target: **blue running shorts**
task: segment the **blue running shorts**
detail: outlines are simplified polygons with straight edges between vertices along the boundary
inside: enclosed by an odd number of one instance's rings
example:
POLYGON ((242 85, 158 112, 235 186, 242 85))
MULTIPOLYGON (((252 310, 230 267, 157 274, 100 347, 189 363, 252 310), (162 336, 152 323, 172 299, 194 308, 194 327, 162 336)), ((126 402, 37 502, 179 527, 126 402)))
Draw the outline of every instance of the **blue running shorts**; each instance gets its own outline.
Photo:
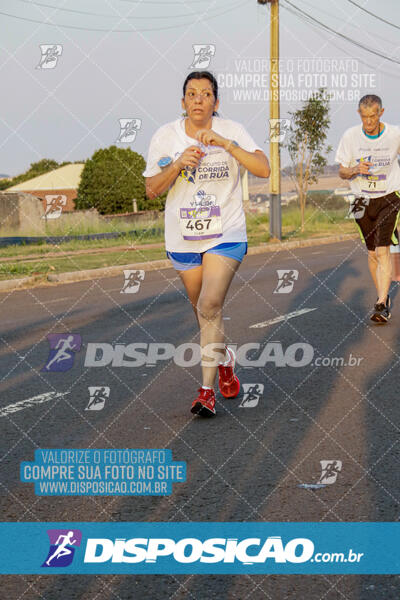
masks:
POLYGON ((179 271, 187 270, 198 267, 202 264, 203 256, 206 253, 211 253, 235 259, 239 262, 242 262, 244 255, 247 254, 247 242, 233 242, 231 243, 222 243, 204 252, 197 253, 193 252, 184 253, 180 252, 167 252, 167 256, 171 261, 175 269, 179 271))

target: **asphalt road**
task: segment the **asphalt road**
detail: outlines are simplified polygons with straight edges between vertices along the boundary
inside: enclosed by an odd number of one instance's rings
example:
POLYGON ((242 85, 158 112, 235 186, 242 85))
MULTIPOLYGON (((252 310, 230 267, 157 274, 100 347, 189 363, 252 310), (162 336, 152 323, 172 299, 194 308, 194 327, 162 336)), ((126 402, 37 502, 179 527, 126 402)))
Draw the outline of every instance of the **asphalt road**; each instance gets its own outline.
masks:
MULTIPOLYGON (((260 354, 256 349, 248 352, 249 363, 236 368, 241 384, 258 384, 258 398, 217 399, 217 416, 209 420, 191 416, 190 407, 200 382, 200 366, 180 367, 172 359, 139 366, 84 366, 90 344, 168 343, 177 346, 198 341, 196 323, 180 282, 172 269, 147 273, 136 294, 122 293, 123 276, 1 294, 0 409, 53 391, 64 395, 1 416, 0 494, 2 521, 395 521, 399 520, 399 412, 400 306, 393 283, 393 315, 390 324, 379 327, 368 320, 368 313, 376 298, 367 271, 365 252, 359 240, 247 257, 231 286, 224 313, 227 341, 239 347, 252 342, 268 348, 269 360, 260 366, 252 364, 260 354), (174 459, 187 462, 187 482, 174 484, 173 495, 164 497, 35 497, 33 485, 19 482, 19 462, 32 460, 35 448, 171 448, 174 459), (43 372, 49 356, 48 334, 79 334, 83 344, 67 372, 43 372), (320 481, 322 460, 342 461, 336 482, 315 490, 300 488, 301 484, 320 481), (90 385, 111 388, 102 410, 87 410, 90 385), (275 293, 278 269, 299 271, 291 293, 275 293), (315 309, 263 327, 250 326, 304 309, 315 309)), ((2 576, 1 597, 53 600, 135 599, 306 600, 399 600, 399 578, 394 576, 197 575, 85 576, 30 576, 2 576)))

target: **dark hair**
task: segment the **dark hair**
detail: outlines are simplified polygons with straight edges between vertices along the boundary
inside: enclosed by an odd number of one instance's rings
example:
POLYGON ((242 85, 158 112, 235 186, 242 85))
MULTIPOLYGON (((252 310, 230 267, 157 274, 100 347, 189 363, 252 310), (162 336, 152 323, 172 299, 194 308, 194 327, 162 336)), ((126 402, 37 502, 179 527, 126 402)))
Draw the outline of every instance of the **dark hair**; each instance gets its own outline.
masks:
POLYGON ((360 99, 358 107, 360 108, 362 106, 369 107, 373 105, 373 104, 377 104, 379 107, 379 109, 382 109, 382 101, 380 97, 376 95, 372 94, 368 94, 366 95, 365 95, 360 99))
MULTIPOLYGON (((206 71, 192 71, 186 78, 183 85, 183 96, 185 96, 187 85, 190 80, 195 79, 199 80, 200 79, 207 79, 211 83, 214 97, 216 102, 218 98, 218 85, 217 81, 214 76, 210 72, 206 71)), ((212 114, 218 116, 218 114, 215 110, 212 114)))

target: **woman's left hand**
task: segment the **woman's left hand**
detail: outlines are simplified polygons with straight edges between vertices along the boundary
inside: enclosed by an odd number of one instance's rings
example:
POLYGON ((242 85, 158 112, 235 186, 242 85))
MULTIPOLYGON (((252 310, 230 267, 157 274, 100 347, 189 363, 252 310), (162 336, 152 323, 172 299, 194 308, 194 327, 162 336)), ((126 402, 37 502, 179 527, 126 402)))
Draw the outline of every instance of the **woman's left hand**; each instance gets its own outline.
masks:
POLYGON ((205 145, 218 146, 224 147, 228 142, 228 140, 210 129, 203 129, 196 132, 196 137, 201 143, 205 145))

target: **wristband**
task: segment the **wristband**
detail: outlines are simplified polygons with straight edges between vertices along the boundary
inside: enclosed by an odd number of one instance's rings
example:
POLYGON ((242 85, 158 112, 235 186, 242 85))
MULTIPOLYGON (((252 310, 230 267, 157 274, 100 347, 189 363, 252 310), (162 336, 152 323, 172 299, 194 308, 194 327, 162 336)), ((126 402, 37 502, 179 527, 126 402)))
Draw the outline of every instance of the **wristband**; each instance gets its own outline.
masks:
POLYGON ((168 166, 172 163, 172 158, 168 156, 166 156, 161 158, 160 158, 157 164, 158 164, 159 167, 163 169, 164 168, 168 166))

